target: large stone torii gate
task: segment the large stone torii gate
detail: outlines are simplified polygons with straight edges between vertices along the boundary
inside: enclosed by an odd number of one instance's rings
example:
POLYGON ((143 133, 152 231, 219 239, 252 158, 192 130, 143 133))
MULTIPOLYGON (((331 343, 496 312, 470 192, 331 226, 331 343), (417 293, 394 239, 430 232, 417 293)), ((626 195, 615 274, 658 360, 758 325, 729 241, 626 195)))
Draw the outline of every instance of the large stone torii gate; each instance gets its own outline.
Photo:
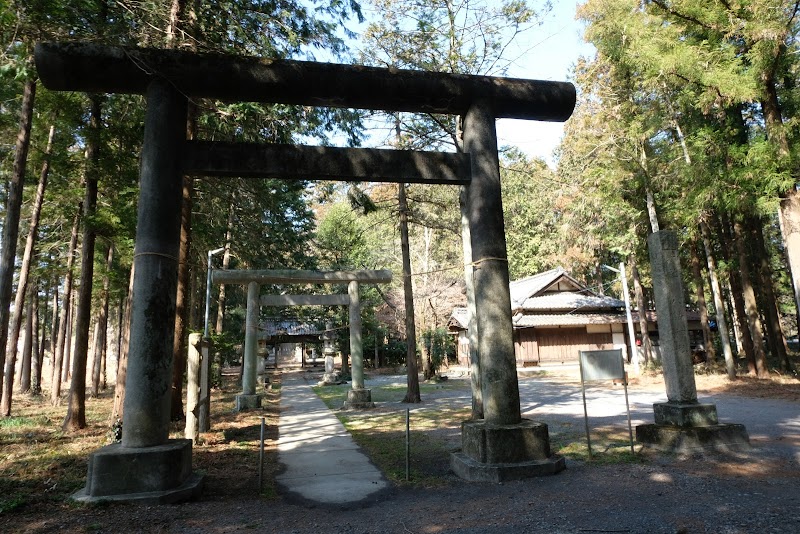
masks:
POLYGON ((191 471, 191 440, 169 440, 170 388, 179 238, 182 175, 235 176, 464 184, 466 201, 462 218, 467 220, 476 311, 480 387, 472 397, 482 396, 483 418, 462 423, 463 451, 452 456, 451 467, 465 479, 496 480, 558 472, 564 468, 564 459, 550 455, 547 425, 522 419, 514 355, 508 273, 495 123, 497 117, 562 122, 571 115, 576 99, 573 84, 566 83, 190 53, 185 51, 121 48, 82 43, 38 43, 35 52, 36 67, 43 85, 52 90, 145 94, 147 103, 141 163, 130 345, 122 443, 105 447, 91 454, 86 487, 74 497, 85 500, 141 500, 159 502, 183 500, 199 494, 203 478, 191 471), (463 120, 463 154, 407 151, 240 144, 186 140, 187 98, 199 98, 460 115, 463 120))
POLYGON ((361 317, 359 287, 363 284, 390 283, 392 278, 391 270, 332 271, 280 270, 213 270, 211 279, 214 284, 247 284, 247 303, 242 381, 242 393, 236 397, 236 410, 254 409, 260 406, 261 398, 256 392, 257 340, 258 314, 259 306, 334 305, 346 305, 349 309, 349 325, 352 363, 352 388, 348 393, 346 406, 356 408, 372 405, 370 390, 365 388, 364 379, 361 317), (267 295, 259 297, 260 285, 271 283, 294 284, 335 284, 348 283, 348 293, 339 295, 267 295))

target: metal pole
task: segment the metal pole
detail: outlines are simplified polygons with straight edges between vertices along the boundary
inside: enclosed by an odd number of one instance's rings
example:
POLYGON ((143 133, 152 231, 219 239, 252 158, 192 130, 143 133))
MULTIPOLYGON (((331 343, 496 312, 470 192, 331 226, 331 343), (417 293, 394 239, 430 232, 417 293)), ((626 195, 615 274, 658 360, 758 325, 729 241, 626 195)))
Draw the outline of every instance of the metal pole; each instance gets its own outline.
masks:
POLYGON ((585 391, 585 386, 583 366, 583 355, 579 352, 579 364, 581 380, 582 391, 582 395, 585 419, 585 429, 587 441, 588 455, 590 460, 592 457, 592 452, 591 447, 590 434, 588 422, 588 414, 586 402, 585 391))
POLYGON ((263 417, 261 418, 260 439, 259 468, 259 495, 263 490, 263 466, 264 452, 265 430, 265 418, 263 417))
POLYGON ((628 422, 629 430, 629 434, 631 453, 634 454, 634 442, 633 438, 632 427, 627 388, 628 382, 627 372, 625 372, 623 381, 625 394, 626 407, 628 422))
POLYGON ((410 481, 410 409, 407 408, 406 411, 406 481, 410 481))
MULTIPOLYGON (((633 364, 634 373, 637 377, 640 371, 639 364, 638 351, 636 350, 634 326, 633 324, 628 286, 625 271, 625 267, 623 262, 620 262, 620 275, 622 283, 624 300, 625 304, 629 335, 629 345, 631 353, 631 360, 633 364)), ((640 313, 645 313, 645 310, 640 310, 640 313)))

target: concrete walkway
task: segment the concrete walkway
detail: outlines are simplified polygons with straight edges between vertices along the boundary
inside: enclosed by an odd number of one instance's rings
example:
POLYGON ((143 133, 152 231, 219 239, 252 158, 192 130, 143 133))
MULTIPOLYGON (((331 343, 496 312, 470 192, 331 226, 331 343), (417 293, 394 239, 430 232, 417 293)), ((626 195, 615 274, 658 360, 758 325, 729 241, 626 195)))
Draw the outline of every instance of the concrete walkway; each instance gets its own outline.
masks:
POLYGON ((284 496, 314 504, 323 504, 348 507, 371 503, 389 491, 390 486, 382 474, 354 442, 339 420, 316 395, 302 377, 284 374, 281 389, 281 412, 279 424, 278 458, 284 469, 276 478, 284 496))

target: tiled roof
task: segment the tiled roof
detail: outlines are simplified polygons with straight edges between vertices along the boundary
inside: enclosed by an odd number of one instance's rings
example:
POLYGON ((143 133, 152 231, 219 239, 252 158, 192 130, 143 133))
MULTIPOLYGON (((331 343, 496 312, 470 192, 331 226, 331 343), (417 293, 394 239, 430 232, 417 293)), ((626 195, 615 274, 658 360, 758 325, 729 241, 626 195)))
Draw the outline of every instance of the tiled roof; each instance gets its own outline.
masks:
POLYGON ((593 294, 585 294, 574 292, 559 292, 555 293, 550 293, 526 299, 518 308, 524 310, 562 310, 566 311, 597 310, 622 309, 626 305, 621 300, 606 296, 597 296, 593 294))
POLYGON ((260 336, 264 336, 287 335, 291 336, 312 335, 320 335, 323 331, 314 324, 294 319, 266 319, 261 322, 259 330, 260 336))
POLYGON ((626 318, 625 314, 603 313, 562 313, 560 314, 545 314, 527 315, 517 314, 513 319, 513 324, 515 328, 539 327, 552 326, 577 326, 622 323, 626 323, 626 318))

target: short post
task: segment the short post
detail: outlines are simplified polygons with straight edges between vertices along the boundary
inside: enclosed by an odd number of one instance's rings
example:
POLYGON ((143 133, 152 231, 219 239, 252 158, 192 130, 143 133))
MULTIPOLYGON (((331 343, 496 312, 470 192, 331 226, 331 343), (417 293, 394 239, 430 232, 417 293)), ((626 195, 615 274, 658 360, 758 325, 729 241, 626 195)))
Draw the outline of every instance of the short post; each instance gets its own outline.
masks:
POLYGON ((264 453, 265 431, 265 419, 263 416, 261 419, 260 434, 259 461, 259 495, 263 490, 263 467, 264 453))
POLYGON ((196 442, 198 425, 198 417, 200 402, 200 379, 201 357, 200 347, 201 339, 201 334, 197 333, 190 333, 189 338, 187 361, 186 411, 185 434, 185 438, 196 442))
POLYGON ((410 481, 410 409, 406 408, 406 430, 405 434, 406 444, 406 481, 410 481))

